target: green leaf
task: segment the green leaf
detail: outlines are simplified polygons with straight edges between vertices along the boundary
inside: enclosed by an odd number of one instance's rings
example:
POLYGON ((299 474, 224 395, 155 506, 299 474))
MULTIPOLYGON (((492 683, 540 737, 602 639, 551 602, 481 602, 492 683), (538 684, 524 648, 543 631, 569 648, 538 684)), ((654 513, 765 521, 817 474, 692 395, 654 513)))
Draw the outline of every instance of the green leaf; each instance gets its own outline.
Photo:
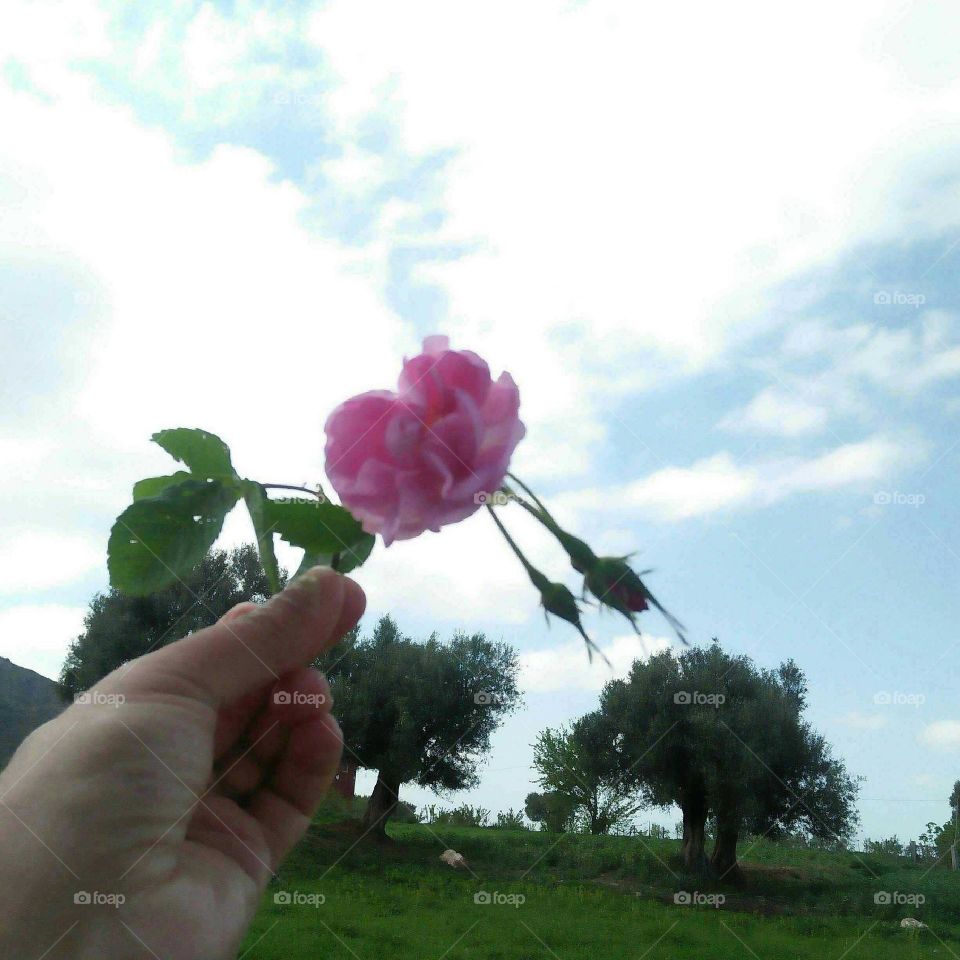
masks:
POLYGON ((242 485, 244 499, 249 511, 257 539, 260 557, 271 591, 277 594, 280 590, 280 581, 279 568, 273 544, 273 529, 267 517, 267 505, 269 499, 263 486, 255 481, 245 480, 242 485))
POLYGON ((367 558, 372 550, 375 538, 363 530, 359 522, 344 508, 328 501, 298 499, 268 500, 264 511, 270 527, 289 543, 305 550, 304 563, 310 558, 310 566, 328 562, 341 572, 347 572, 361 565, 367 558))
POLYGON ((180 483, 191 478, 191 474, 184 471, 178 471, 173 474, 144 479, 137 482, 133 489, 133 497, 134 501, 156 496, 163 492, 166 488, 180 483))
POLYGON ((137 500, 120 515, 112 528, 108 545, 108 565, 111 585, 122 592, 132 595, 145 595, 162 589, 188 573, 203 557, 219 535, 225 517, 238 498, 237 489, 214 480, 189 479, 165 489, 156 496, 137 500))
POLYGON ((350 572, 363 564, 369 556, 375 543, 375 537, 366 533, 360 543, 348 549, 335 553, 313 553, 305 551, 301 562, 294 576, 296 578, 313 567, 319 565, 330 566, 337 571, 344 574, 350 572))
POLYGON ((229 448, 218 436, 200 429, 178 428, 160 431, 150 438, 177 460, 182 462, 197 476, 205 478, 236 478, 236 474, 232 465, 229 448))
POLYGON ((336 560, 335 569, 341 573, 347 573, 360 566, 367 560, 375 544, 375 536, 364 533, 363 537, 359 542, 348 549, 340 552, 339 556, 336 560))

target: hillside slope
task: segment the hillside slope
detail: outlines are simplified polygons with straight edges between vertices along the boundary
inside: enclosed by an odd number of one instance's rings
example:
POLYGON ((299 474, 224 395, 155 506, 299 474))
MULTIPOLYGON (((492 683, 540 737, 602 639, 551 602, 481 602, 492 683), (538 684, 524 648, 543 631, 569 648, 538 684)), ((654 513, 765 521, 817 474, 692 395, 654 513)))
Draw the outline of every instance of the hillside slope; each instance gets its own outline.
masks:
POLYGON ((19 666, 0 656, 0 770, 4 766, 22 741, 32 730, 61 712, 65 705, 58 693, 57 683, 31 670, 19 666))

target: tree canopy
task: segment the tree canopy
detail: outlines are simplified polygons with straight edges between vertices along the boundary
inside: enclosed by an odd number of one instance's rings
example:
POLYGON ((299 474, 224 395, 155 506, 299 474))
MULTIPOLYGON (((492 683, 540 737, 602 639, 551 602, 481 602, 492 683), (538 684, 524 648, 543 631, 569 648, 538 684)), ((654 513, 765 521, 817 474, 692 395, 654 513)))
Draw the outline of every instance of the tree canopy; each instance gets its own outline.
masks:
POLYGON ((163 590, 144 596, 129 596, 114 589, 94 596, 84 620, 84 631, 71 644, 60 675, 60 683, 64 696, 71 698, 90 687, 122 664, 213 623, 236 604, 245 601, 261 602, 271 594, 255 546, 245 545, 229 551, 217 550, 209 552, 189 574, 163 590))
POLYGON ((344 740, 344 758, 379 774, 364 819, 365 826, 381 835, 397 803, 400 786, 410 782, 442 792, 470 787, 478 783, 477 766, 490 747, 490 736, 504 717, 519 705, 516 652, 508 644, 491 642, 481 633, 458 633, 446 644, 434 634, 420 642, 402 634, 391 616, 381 617, 369 638, 354 632, 317 662, 329 679, 344 740))
POLYGON ((759 669, 748 657, 729 655, 715 642, 707 648, 692 648, 677 656, 668 651, 634 663, 629 678, 608 683, 601 696, 601 716, 621 770, 653 805, 679 805, 683 815, 683 857, 686 867, 700 872, 708 869, 704 850, 706 820, 711 817, 716 827, 716 839, 709 867, 719 878, 737 876, 736 845, 742 833, 775 835, 796 829, 821 838, 846 839, 855 827, 857 783, 803 716, 807 704, 804 675, 792 660, 773 670, 759 669))
POLYGON ((575 804, 570 797, 556 791, 530 792, 526 797, 524 811, 528 819, 536 823, 540 823, 543 829, 550 832, 561 833, 566 831, 574 814, 575 804))
POLYGON ((410 782, 442 792, 468 788, 478 783, 477 766, 490 745, 490 737, 505 715, 513 711, 519 703, 516 653, 508 644, 488 641, 483 634, 456 633, 448 643, 441 642, 435 634, 420 642, 402 634, 391 616, 382 617, 368 638, 355 632, 317 662, 328 675, 345 743, 345 758, 364 768, 378 770, 378 780, 365 815, 365 826, 381 834, 397 802, 400 785, 410 782))
POLYGON ((556 730, 546 729, 539 736, 534 746, 534 766, 541 786, 568 799, 573 813, 591 834, 605 834, 615 827, 628 821, 642 805, 635 788, 622 775, 617 766, 613 745, 607 736, 603 718, 596 712, 580 718, 568 727, 556 730))

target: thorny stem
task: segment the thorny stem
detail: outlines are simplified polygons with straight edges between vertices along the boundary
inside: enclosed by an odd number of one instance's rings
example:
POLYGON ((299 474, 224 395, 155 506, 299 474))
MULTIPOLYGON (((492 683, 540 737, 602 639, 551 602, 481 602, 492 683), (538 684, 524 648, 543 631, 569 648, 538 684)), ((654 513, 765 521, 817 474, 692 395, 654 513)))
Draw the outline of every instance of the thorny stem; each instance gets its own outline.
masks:
POLYGON ((491 506, 487 503, 487 509, 505 539, 523 565, 528 574, 532 579, 532 574, 536 572, 524 555, 503 524, 491 506))
POLYGON ((522 497, 517 495, 505 482, 500 489, 528 512, 543 525, 553 532, 548 517, 540 510, 522 497))
MULTIPOLYGON (((542 589, 538 582, 538 578, 546 584, 546 578, 530 564, 504 526, 491 505, 487 504, 487 509, 502 534, 526 570, 531 580, 538 589, 542 589)), ((594 651, 598 652, 607 665, 611 666, 609 659, 605 655, 588 636, 578 618, 577 622, 570 621, 582 636, 587 645, 588 655, 591 659, 594 651)))
MULTIPOLYGON (((528 486, 514 474, 508 472, 508 476, 518 484, 536 503, 537 507, 533 506, 522 497, 516 497, 517 502, 540 522, 557 540, 567 553, 572 565, 577 572, 583 574, 596 558, 588 544, 561 528, 544 505, 528 486)), ((511 493, 508 488, 504 485, 504 489, 511 493)))
MULTIPOLYGON (((507 475, 525 491, 537 505, 544 516, 555 525, 557 524, 545 506, 529 486, 513 473, 508 471, 507 475)), ((520 503, 533 512, 531 508, 521 498, 520 503)))

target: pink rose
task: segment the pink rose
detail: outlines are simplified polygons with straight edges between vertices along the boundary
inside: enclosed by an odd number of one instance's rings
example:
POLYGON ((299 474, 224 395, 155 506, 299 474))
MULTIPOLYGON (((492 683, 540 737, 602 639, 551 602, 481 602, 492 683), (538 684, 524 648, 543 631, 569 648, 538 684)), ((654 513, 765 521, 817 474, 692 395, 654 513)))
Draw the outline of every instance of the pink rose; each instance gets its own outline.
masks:
POLYGON ((519 392, 511 376, 505 372, 494 382, 486 362, 473 352, 451 350, 446 336, 429 336, 423 342, 423 353, 404 362, 397 391, 371 391, 346 400, 331 413, 326 422, 326 473, 345 507, 360 521, 367 532, 381 534, 386 545, 463 519, 474 513, 485 501, 481 495, 495 492, 503 482, 512 453, 526 431, 518 416, 519 392))

